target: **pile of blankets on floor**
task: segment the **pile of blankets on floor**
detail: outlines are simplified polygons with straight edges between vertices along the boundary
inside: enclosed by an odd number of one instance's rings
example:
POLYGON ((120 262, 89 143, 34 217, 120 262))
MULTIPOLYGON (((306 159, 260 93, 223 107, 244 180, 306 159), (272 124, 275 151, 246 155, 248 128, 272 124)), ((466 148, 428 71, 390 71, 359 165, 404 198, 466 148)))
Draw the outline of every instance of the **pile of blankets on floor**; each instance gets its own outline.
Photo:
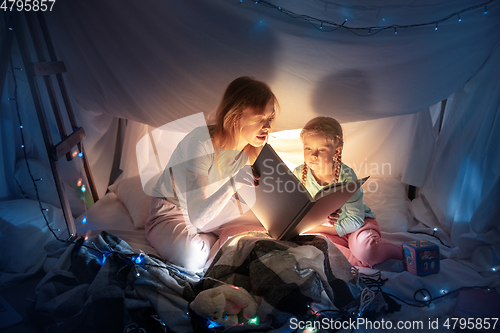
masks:
POLYGON ((34 319, 44 332, 127 332, 216 332, 225 329, 211 324, 207 318, 201 318, 191 311, 189 305, 201 291, 226 284, 246 289, 258 303, 258 323, 242 323, 230 331, 241 332, 278 332, 289 331, 291 317, 300 320, 314 320, 320 316, 341 320, 351 317, 366 316, 373 317, 397 310, 397 304, 392 304, 383 294, 366 287, 358 271, 350 265, 334 244, 320 236, 299 236, 290 241, 276 241, 264 233, 250 232, 238 235, 228 240, 218 252, 211 265, 202 275, 187 271, 181 267, 166 263, 156 257, 134 251, 126 242, 111 234, 105 232, 87 241, 81 239, 66 246, 63 253, 37 287, 38 294, 34 311, 34 319))

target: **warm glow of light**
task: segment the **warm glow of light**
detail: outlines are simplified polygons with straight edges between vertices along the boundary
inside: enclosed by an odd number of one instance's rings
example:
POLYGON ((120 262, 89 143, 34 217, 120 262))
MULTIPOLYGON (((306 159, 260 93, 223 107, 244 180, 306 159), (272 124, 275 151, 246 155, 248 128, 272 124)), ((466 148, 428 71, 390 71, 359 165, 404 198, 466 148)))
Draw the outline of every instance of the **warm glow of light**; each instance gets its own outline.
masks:
POLYGON ((300 133, 302 129, 295 129, 293 130, 285 130, 281 131, 273 132, 270 134, 271 138, 284 139, 299 139, 300 137, 300 133))
POLYGON ((82 186, 82 179, 79 179, 77 183, 77 186, 82 186))

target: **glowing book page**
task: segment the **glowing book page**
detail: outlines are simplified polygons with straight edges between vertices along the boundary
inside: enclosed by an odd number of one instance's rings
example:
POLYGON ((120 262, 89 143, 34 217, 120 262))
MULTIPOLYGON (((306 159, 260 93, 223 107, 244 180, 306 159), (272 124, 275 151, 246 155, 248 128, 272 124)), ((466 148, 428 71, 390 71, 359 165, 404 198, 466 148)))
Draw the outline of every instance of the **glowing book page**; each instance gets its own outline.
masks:
POLYGON ((266 144, 254 164, 254 168, 260 176, 259 185, 256 189, 255 198, 255 203, 251 208, 253 212, 273 238, 286 240, 309 230, 323 223, 328 215, 342 207, 353 194, 358 190, 368 177, 352 182, 338 183, 322 190, 313 198, 299 180, 285 164, 270 145, 266 144))

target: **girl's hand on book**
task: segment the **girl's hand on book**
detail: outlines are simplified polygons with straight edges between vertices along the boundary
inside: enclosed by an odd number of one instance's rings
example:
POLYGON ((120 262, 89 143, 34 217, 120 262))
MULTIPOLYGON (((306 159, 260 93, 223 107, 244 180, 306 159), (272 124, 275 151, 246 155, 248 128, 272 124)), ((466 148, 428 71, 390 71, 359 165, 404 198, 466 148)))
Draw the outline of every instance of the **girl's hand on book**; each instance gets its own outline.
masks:
POLYGON ((327 219, 328 219, 328 222, 333 225, 336 223, 342 211, 342 209, 338 209, 337 211, 330 214, 327 219))

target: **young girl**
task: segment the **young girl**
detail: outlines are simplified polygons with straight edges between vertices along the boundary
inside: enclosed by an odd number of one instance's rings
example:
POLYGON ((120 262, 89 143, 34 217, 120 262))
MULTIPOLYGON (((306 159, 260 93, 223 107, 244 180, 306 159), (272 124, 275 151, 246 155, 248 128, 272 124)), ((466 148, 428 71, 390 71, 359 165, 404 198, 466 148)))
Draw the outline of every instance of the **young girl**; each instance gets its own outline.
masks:
POLYGON ((229 84, 217 109, 214 126, 196 128, 185 136, 177 146, 154 189, 148 218, 145 225, 147 239, 165 260, 195 271, 201 270, 207 262, 211 248, 224 226, 242 214, 241 203, 235 191, 244 186, 256 186, 250 167, 266 141, 275 117, 276 98, 267 84, 249 77, 239 77, 229 84))
MULTIPOLYGON (((360 187, 339 211, 332 213, 324 224, 307 233, 321 233, 332 241, 346 257, 352 265, 395 271, 400 271, 404 270, 402 247, 382 239, 380 229, 374 214, 367 205, 363 204, 363 193, 360 187)), ((342 163, 343 135, 341 126, 335 119, 328 117, 316 117, 308 122, 300 133, 304 149, 304 163, 295 169, 294 173, 302 182, 313 197, 322 187, 332 183, 352 181, 357 180, 357 176, 352 169, 342 163)))

